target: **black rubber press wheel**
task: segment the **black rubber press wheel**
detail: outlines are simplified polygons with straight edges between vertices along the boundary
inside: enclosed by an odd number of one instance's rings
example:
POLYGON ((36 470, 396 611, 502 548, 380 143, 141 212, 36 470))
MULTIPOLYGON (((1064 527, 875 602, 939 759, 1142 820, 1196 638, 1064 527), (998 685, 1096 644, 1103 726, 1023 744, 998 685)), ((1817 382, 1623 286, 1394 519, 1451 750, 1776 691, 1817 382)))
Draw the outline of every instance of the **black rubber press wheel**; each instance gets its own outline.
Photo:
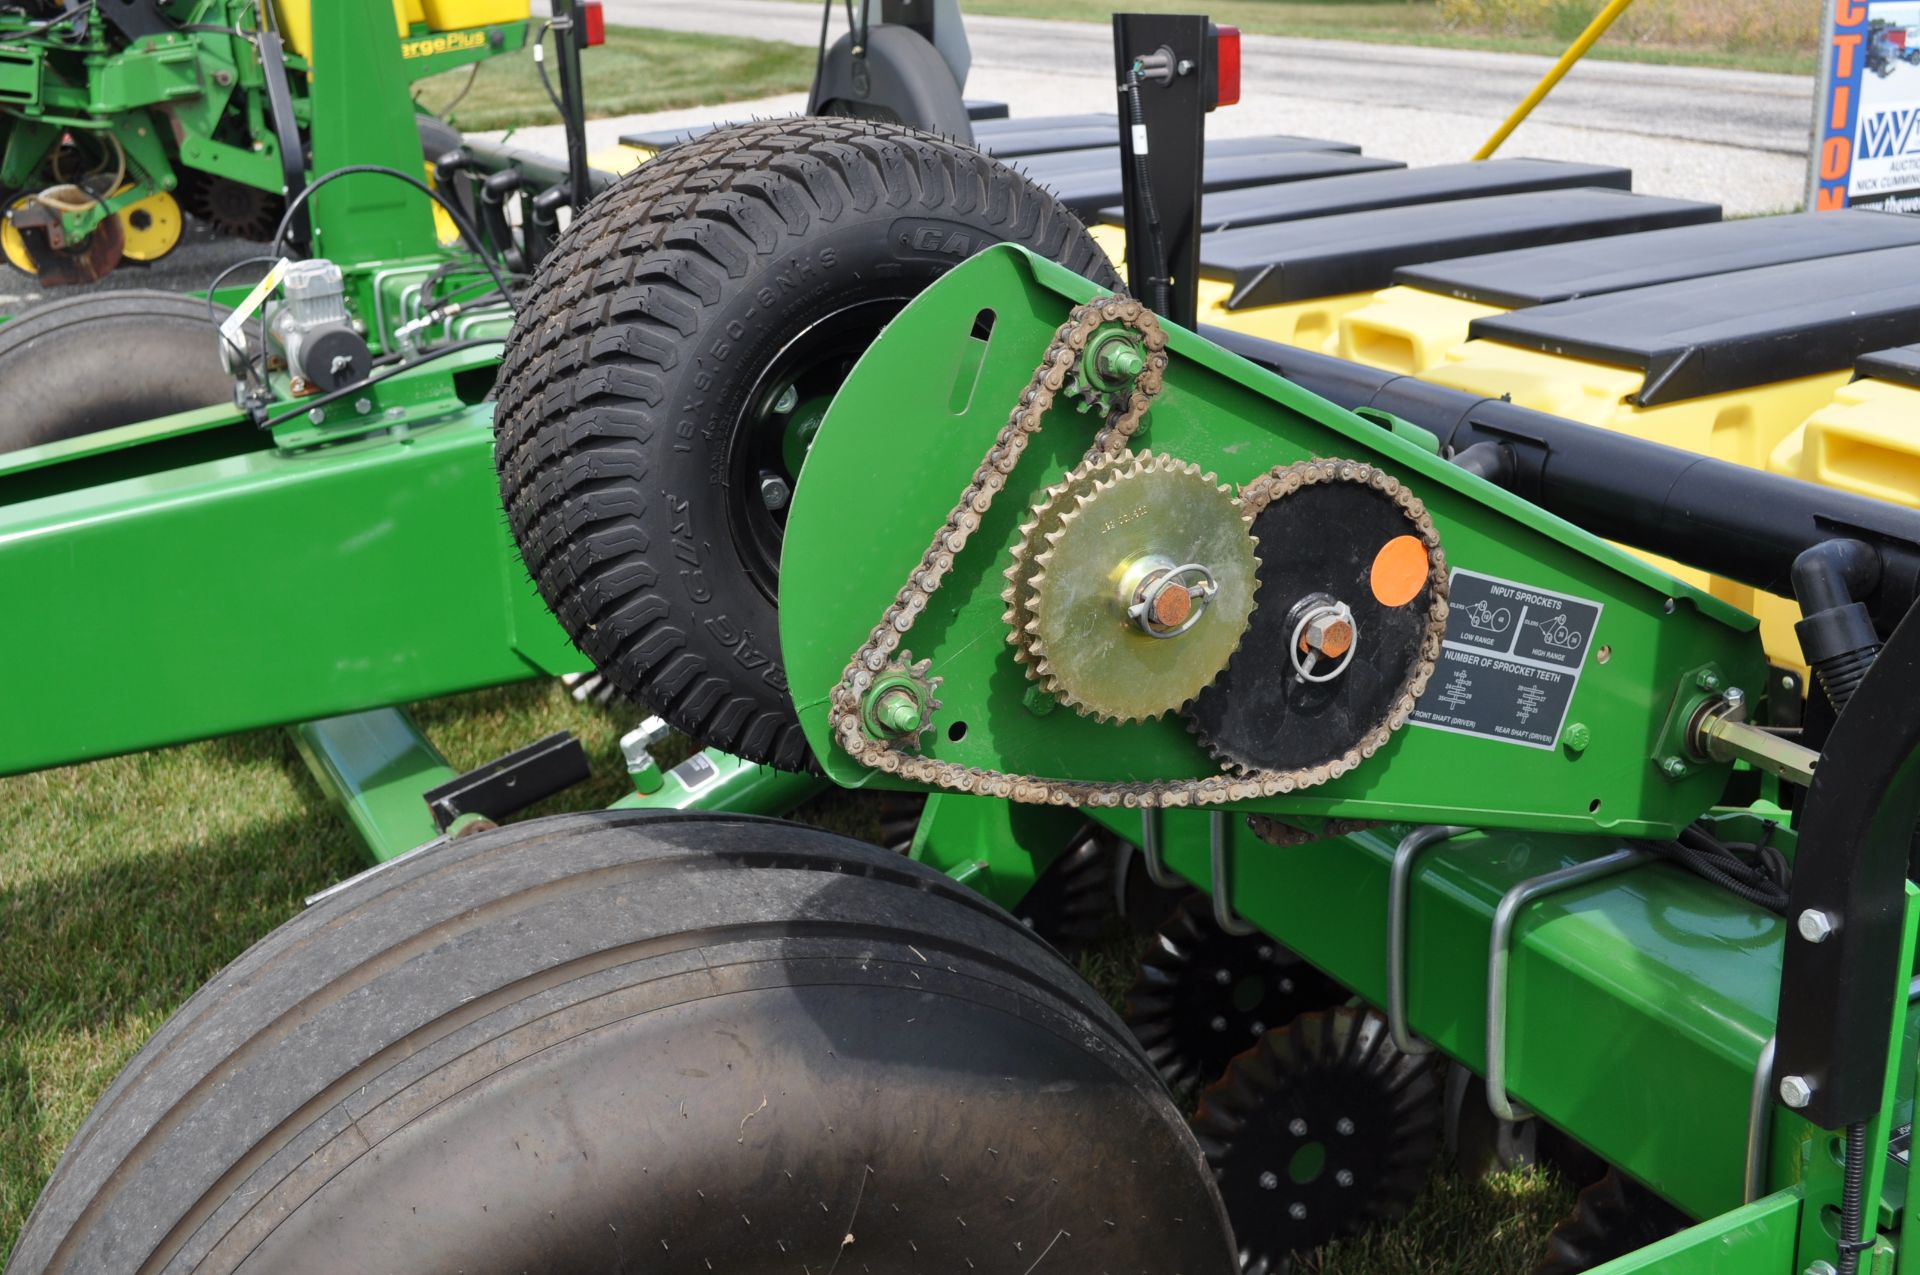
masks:
MULTIPOLYGON (((1080 223, 1051 194, 976 150, 901 127, 868 121, 812 118, 727 127, 665 152, 595 201, 545 261, 512 332, 498 382, 497 456, 508 519, 527 566, 573 640, 607 678, 692 737, 761 763, 802 770, 810 757, 787 692, 775 613, 780 545, 798 466, 836 388, 881 327, 913 296, 957 262, 998 241, 1014 241, 1112 288, 1118 280, 1080 223)), ((849 510, 849 542, 890 529, 862 528, 849 510)))
POLYGON ((211 320, 204 300, 158 290, 124 290, 40 303, 0 328, 0 453, 30 447, 229 400, 233 383, 221 363, 217 322, 227 311, 219 306, 211 320))
POLYGON ((789 1272, 1099 1271, 1226 1275, 1235 1260, 1223 1208, 1197 1145, 1146 1061, 1089 986, 1006 914, 938 874, 873 846, 773 820, 605 812, 532 821, 450 842, 348 884, 246 952, 173 1016, 112 1086, 71 1145, 20 1237, 9 1272, 405 1272, 785 1275, 789 1272))

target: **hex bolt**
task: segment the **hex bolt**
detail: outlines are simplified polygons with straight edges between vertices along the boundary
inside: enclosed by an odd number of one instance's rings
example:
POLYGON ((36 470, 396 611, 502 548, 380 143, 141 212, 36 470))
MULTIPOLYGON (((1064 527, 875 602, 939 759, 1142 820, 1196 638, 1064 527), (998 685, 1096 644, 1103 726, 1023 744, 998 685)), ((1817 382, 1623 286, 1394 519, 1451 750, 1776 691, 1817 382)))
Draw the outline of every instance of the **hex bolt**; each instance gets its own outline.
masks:
POLYGON ((786 507, 791 497, 791 487, 785 479, 778 475, 770 473, 763 473, 760 482, 760 492, 764 506, 770 511, 777 511, 786 507))
POLYGON ((1258 1181, 1262 1189, 1271 1191, 1277 1189, 1279 1182, 1277 1175, 1270 1170, 1262 1172, 1259 1176, 1258 1181))
POLYGON ((1816 944, 1825 942, 1838 928, 1835 918, 1829 913, 1818 909, 1809 908, 1802 911, 1796 919, 1797 929, 1802 938, 1809 943, 1816 944))
POLYGON ((1344 1117, 1340 1117, 1336 1124, 1336 1128, 1337 1132, 1344 1136, 1351 1136, 1355 1131, 1355 1127, 1354 1123, 1351 1119, 1344 1117))
POLYGON ((1023 696, 1023 706, 1035 716, 1044 716, 1052 712, 1057 706, 1058 701, 1050 694, 1038 686, 1029 686, 1023 696))
POLYGON ((1231 984, 1232 980, 1232 975, 1230 970, 1222 968, 1216 970, 1214 974, 1214 980, 1218 985, 1225 986, 1231 984))
POLYGON ((363 396, 355 400, 354 407, 356 413, 363 416, 368 414, 372 411, 373 405, 371 399, 363 396))
POLYGON ((914 732, 921 726, 921 707, 916 697, 907 690, 896 688, 884 693, 875 705, 874 720, 887 732, 898 735, 906 735, 914 732))
POLYGON ((1335 1180, 1338 1185, 1343 1188, 1351 1187, 1355 1180, 1353 1173, 1346 1169, 1341 1169, 1335 1173, 1335 1180))
POLYGON ((325 423, 326 419, 326 413, 324 409, 319 407, 310 408, 307 414, 311 423, 315 425, 320 425, 325 423))
POLYGON ((1722 683, 1718 674, 1710 669, 1702 669, 1696 674, 1695 683, 1700 690, 1712 692, 1720 689, 1722 683))
POLYGON ((1353 640, 1353 626, 1349 621, 1337 615, 1322 615, 1309 622, 1305 636, 1309 648, 1330 658, 1337 658, 1346 652, 1353 640))
POLYGON ((1306 1205, 1301 1202, 1294 1202, 1289 1207, 1289 1216, 1296 1221, 1303 1221, 1307 1218, 1308 1212, 1306 1205))
POLYGON ((1110 341, 1101 347, 1098 357, 1102 374, 1112 379, 1133 379, 1145 370, 1146 364, 1143 354, 1131 342, 1119 341, 1110 341))
POLYGON ((1660 768, 1663 774, 1672 779, 1684 778, 1689 773, 1689 768, 1685 760, 1678 756, 1668 756, 1660 761, 1660 768))
POLYGON ((797 386, 789 384, 772 403, 771 410, 776 414, 785 415, 791 413, 798 404, 797 386))
POLYGON ((1795 1110, 1804 1108, 1809 1104, 1813 1095, 1813 1087, 1807 1079, 1798 1075, 1789 1075, 1779 1080, 1778 1089, 1782 1103, 1795 1110))
POLYGON ((1288 1125, 1289 1133, 1296 1137, 1304 1137, 1308 1131, 1308 1125, 1303 1118, 1296 1117, 1288 1125))
POLYGON ((1722 697, 1726 710, 1732 713, 1740 713, 1745 709, 1745 692, 1740 687, 1728 687, 1722 697))
POLYGON ((1568 725, 1562 735, 1562 742, 1567 751, 1576 755, 1582 753, 1591 745, 1591 729, 1583 723, 1576 722, 1568 725))
POLYGON ((1228 1025, 1226 1018, 1220 1015, 1216 1015, 1209 1022, 1210 1029, 1216 1032, 1224 1032, 1228 1025))
POLYGON ((1837 1275, 1837 1270, 1832 1264, 1823 1259, 1812 1262, 1806 1270, 1805 1275, 1837 1275))

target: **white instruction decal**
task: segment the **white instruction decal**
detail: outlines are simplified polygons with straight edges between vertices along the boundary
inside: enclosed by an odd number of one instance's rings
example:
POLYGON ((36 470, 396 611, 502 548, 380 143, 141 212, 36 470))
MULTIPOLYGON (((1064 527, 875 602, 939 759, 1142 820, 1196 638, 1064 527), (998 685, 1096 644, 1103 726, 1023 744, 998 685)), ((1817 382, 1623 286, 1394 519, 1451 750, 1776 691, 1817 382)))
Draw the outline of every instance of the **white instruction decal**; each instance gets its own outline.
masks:
POLYGON ((1555 747, 1602 613, 1602 604, 1455 568, 1451 574, 1448 625, 1440 660, 1411 720, 1419 725, 1544 749, 1555 747))

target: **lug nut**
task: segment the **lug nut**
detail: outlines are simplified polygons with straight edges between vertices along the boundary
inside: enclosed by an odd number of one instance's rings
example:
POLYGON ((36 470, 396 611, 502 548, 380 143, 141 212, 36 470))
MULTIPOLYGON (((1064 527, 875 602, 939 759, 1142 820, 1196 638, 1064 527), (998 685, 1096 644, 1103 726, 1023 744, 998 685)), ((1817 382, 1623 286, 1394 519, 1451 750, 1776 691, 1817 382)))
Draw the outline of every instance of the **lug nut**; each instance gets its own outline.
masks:
POLYGON ((770 511, 777 511, 787 507, 791 497, 791 487, 785 479, 778 475, 764 472, 760 481, 760 493, 765 507, 770 511))

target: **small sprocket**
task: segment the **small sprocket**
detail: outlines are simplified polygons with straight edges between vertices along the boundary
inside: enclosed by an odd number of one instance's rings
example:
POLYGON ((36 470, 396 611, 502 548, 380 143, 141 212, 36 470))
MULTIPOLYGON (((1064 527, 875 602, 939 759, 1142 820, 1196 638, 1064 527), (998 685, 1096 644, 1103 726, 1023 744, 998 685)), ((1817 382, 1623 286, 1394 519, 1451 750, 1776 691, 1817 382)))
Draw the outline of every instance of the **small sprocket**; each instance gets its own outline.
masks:
POLYGON ((908 748, 917 748, 922 736, 932 729, 934 712, 942 706, 935 696, 943 679, 930 674, 931 659, 915 661, 910 651, 902 649, 898 658, 889 662, 875 674, 864 696, 860 716, 862 725, 871 738, 891 740, 908 748))
POLYGON ((1438 1149, 1440 1107, 1433 1071, 1424 1059, 1399 1052, 1381 1015, 1344 1007, 1304 1016, 1265 1035, 1257 1046, 1235 1059, 1222 1079, 1204 1092, 1192 1125, 1228 1206, 1244 1275, 1276 1275, 1291 1268, 1292 1256, 1403 1216, 1423 1186, 1438 1149))
POLYGON ((1056 699, 1105 722, 1128 722, 1155 718, 1188 702, 1217 677, 1237 648, 1252 612, 1259 562, 1247 515, 1215 476, 1169 455, 1121 453, 1110 459, 1099 455, 1081 465, 1037 509, 1016 549, 1011 587, 1025 599, 1009 603, 1010 634, 1029 673, 1056 699))

